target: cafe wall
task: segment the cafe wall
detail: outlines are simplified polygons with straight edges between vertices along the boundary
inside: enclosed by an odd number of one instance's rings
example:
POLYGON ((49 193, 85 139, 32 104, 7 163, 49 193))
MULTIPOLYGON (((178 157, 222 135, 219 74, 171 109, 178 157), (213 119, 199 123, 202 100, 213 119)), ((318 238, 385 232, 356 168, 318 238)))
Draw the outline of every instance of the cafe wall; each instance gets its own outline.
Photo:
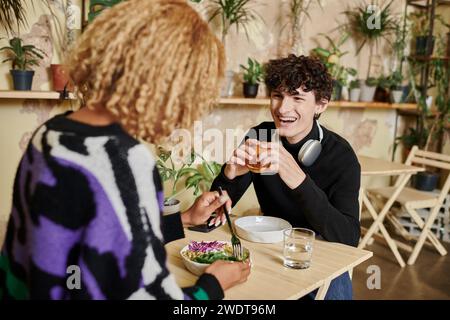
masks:
MULTIPOLYGON (((34 100, 0 99, 0 239, 2 234, 2 229, 10 211, 13 179, 21 155, 33 131, 38 126, 50 117, 65 110, 76 107, 74 103, 59 104, 53 100, 34 100)), ((322 125, 346 137, 358 153, 387 159, 391 158, 395 124, 395 110, 329 108, 321 119, 322 125)), ((237 84, 234 91, 236 95, 241 95, 239 72, 239 64, 245 63, 249 56, 265 62, 271 58, 289 53, 288 41, 278 32, 285 18, 280 12, 280 4, 287 1, 279 1, 260 1, 266 3, 255 7, 266 22, 252 25, 249 29, 249 39, 242 33, 236 34, 233 30, 227 40, 228 64, 229 68, 236 72, 235 83, 237 84)), ((28 14, 29 27, 20 30, 20 35, 29 43, 33 43, 48 53, 41 66, 37 68, 33 90, 50 90, 49 64, 62 60, 57 54, 50 19, 37 1, 28 14)), ((211 114, 203 119, 203 128, 217 128, 223 131, 230 129, 243 132, 252 126, 271 119, 268 107, 223 105, 216 107, 211 114)), ((306 22, 303 29, 304 47, 306 52, 317 45, 316 36, 321 32, 337 38, 337 33, 332 31, 343 18, 339 13, 346 9, 347 5, 359 3, 359 0, 323 0, 323 9, 314 5, 310 11, 311 21, 306 22)), ((365 77, 367 69, 367 51, 363 50, 360 55, 354 56, 355 44, 349 40, 342 49, 351 52, 342 58, 342 64, 358 69, 360 77, 365 77)), ((382 42, 374 61, 374 72, 389 71, 389 59, 382 59, 385 55, 386 45, 382 42)), ((11 90, 11 82, 9 74, 9 65, 0 64, 0 90, 11 90)), ((254 194, 251 190, 239 205, 238 209, 244 211, 257 206, 254 194)), ((61 4, 63 0, 54 0, 55 13, 64 20, 61 4)), ((394 11, 401 12, 404 6, 404 1, 396 0, 393 5, 394 11)), ((2 39, 0 46, 6 45, 6 40, 2 39)), ((264 87, 259 93, 264 96, 264 87)), ((6 37, 5 33, 0 33, 0 37, 6 37)), ((202 12, 202 4, 197 9, 202 12)), ((191 198, 183 202, 187 205, 191 198)), ((367 183, 383 183, 386 181, 376 182, 367 183)), ((447 143, 446 151, 450 149, 447 143)))

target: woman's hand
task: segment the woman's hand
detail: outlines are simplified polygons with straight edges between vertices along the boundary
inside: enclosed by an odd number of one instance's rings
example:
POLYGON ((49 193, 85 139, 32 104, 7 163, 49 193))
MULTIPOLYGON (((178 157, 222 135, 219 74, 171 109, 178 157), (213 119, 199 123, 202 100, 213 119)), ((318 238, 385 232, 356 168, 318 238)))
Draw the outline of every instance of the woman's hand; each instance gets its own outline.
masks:
POLYGON ((238 284, 242 283, 246 281, 250 273, 251 267, 250 261, 248 260, 244 262, 233 262, 218 260, 211 264, 204 272, 214 275, 217 279, 221 286, 224 291, 238 284))
MULTIPOLYGON (((215 211, 225 204, 227 208, 231 208, 231 201, 227 193, 225 191, 223 196, 220 196, 216 190, 215 192, 206 192, 199 196, 191 207, 186 211, 181 214, 183 226, 192 226, 197 225, 204 224, 215 211)), ((225 217, 221 216, 217 221, 218 221, 224 224, 225 222, 225 217)), ((216 220, 213 221, 216 223, 216 220)))

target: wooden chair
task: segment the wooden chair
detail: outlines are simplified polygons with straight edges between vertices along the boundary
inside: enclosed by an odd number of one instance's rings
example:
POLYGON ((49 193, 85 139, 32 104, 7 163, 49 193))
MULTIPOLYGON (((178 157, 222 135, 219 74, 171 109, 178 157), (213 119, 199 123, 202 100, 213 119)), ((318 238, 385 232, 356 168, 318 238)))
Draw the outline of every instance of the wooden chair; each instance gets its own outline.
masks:
MULTIPOLYGON (((434 234, 430 230, 431 227, 437 216, 446 196, 448 195, 450 188, 450 174, 448 174, 442 189, 438 195, 428 192, 421 191, 411 188, 405 187, 401 192, 396 201, 402 205, 422 231, 407 262, 410 266, 414 264, 427 238, 431 243, 442 256, 447 254, 446 250, 442 245, 434 234), (430 208, 430 214, 424 222, 417 212, 416 209, 425 209, 430 208)), ((410 165, 418 164, 450 171, 450 156, 437 153, 420 150, 417 146, 414 146, 411 151, 405 163, 405 164, 410 165)), ((369 193, 374 196, 380 198, 388 199, 392 194, 396 188, 397 182, 394 186, 381 188, 370 189, 369 193)), ((397 220, 393 219, 394 224, 396 228, 401 230, 402 235, 408 238, 408 232, 397 220)))

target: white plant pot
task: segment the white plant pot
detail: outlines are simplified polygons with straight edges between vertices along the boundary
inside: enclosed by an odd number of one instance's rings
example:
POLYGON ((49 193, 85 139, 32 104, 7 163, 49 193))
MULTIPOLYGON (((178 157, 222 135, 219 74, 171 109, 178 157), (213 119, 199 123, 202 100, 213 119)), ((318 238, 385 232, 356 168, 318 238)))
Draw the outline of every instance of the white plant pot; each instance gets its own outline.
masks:
POLYGON ((393 103, 401 103, 403 94, 403 91, 401 90, 395 90, 391 91, 391 98, 393 103))
POLYGON ((341 96, 341 100, 343 100, 348 101, 349 99, 350 92, 349 94, 350 88, 349 90, 348 86, 344 86, 342 87, 341 96))
POLYGON ((367 86, 364 82, 361 86, 361 90, 360 101, 365 102, 373 102, 374 97, 376 90, 376 86, 370 87, 372 86, 367 86))
POLYGON ((180 211, 180 201, 176 199, 171 199, 167 204, 165 201, 163 209, 163 214, 164 216, 169 215, 176 213, 180 211))
POLYGON ((358 102, 360 99, 361 89, 359 88, 355 88, 350 90, 350 101, 354 102, 358 102))

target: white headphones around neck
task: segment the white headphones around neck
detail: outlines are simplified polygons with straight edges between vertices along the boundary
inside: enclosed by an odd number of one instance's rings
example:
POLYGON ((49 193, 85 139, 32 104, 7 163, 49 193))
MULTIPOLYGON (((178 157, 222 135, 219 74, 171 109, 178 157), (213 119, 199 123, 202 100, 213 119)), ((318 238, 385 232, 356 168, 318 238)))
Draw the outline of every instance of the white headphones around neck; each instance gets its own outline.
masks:
POLYGON ((316 123, 318 127, 319 133, 319 140, 311 139, 304 143, 304 144, 301 148, 298 154, 298 159, 303 165, 307 166, 311 166, 316 160, 319 156, 322 150, 322 147, 321 142, 323 138, 323 131, 318 121, 316 119, 316 123))

